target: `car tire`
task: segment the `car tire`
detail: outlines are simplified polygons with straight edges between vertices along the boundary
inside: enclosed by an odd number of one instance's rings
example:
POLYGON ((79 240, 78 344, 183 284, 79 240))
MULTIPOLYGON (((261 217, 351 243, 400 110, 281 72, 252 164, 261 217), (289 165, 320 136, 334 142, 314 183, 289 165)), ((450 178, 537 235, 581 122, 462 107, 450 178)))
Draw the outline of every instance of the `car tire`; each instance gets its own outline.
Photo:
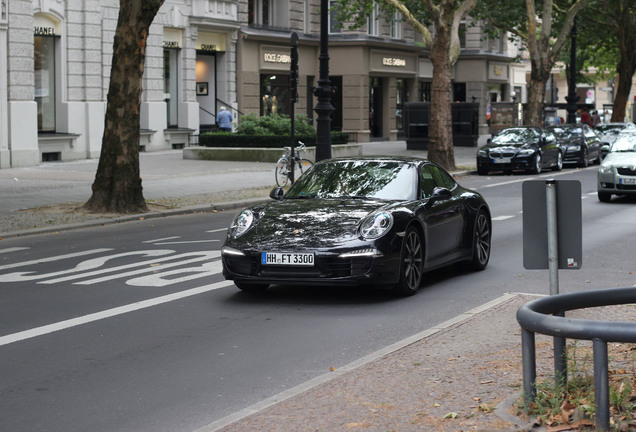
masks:
POLYGON ((400 259, 400 278, 395 290, 400 294, 405 295, 412 295, 417 291, 421 284, 423 278, 424 260, 424 251, 422 239, 420 233, 415 227, 411 226, 406 231, 402 244, 400 259))
POLYGON ((257 284, 238 282, 235 281, 234 284, 241 290, 247 292, 264 292, 270 286, 267 284, 257 284))
POLYGON ((481 167, 478 166, 477 171, 478 175, 487 175, 489 171, 488 169, 481 167))
POLYGON ((485 269, 489 261, 491 250, 492 224, 488 215, 484 210, 480 210, 476 216, 473 234, 473 254, 469 266, 470 269, 476 271, 480 271, 485 269))
POLYGON ((597 193, 599 201, 606 203, 611 201, 611 196, 612 194, 610 193, 598 191, 597 193))
POLYGON ((542 170, 542 158, 540 153, 537 153, 535 157, 533 166, 529 169, 529 173, 536 174, 540 174, 542 170))
POLYGON ((563 167, 563 157, 561 152, 559 151, 557 155, 557 162, 555 166, 553 168, 554 171, 561 171, 563 167))

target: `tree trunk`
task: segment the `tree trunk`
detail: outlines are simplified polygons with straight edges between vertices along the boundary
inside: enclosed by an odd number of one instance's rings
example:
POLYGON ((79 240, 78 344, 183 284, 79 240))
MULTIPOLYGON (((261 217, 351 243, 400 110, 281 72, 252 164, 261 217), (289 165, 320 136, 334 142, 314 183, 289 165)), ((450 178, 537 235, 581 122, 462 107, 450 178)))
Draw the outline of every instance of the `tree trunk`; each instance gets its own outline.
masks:
POLYGON ((636 44, 636 38, 633 19, 632 21, 629 11, 623 11, 622 18, 619 22, 620 24, 617 29, 617 37, 619 41, 620 59, 617 69, 619 76, 618 88, 617 88, 613 107, 613 111, 611 119, 612 122, 623 122, 625 119, 627 103, 632 86, 632 79, 636 69, 636 53, 634 49, 634 44, 636 44))
POLYGON ((542 126, 543 120, 544 97, 547 81, 550 76, 550 69, 546 72, 541 66, 532 61, 531 68, 531 77, 528 89, 528 98, 524 123, 529 126, 542 126))
POLYGON ((431 49, 430 58, 433 65, 433 73, 431 103, 429 118, 429 128, 428 159, 436 163, 447 170, 451 171, 455 169, 454 149, 453 145, 450 90, 451 86, 451 65, 449 55, 451 39, 450 34, 450 28, 437 25, 431 49))
POLYGON ((148 210, 143 196, 139 166, 140 108, 146 45, 149 28, 164 0, 120 0, 120 11, 114 41, 112 63, 101 152, 95 179, 92 188, 92 196, 83 206, 90 211, 133 213, 148 210))

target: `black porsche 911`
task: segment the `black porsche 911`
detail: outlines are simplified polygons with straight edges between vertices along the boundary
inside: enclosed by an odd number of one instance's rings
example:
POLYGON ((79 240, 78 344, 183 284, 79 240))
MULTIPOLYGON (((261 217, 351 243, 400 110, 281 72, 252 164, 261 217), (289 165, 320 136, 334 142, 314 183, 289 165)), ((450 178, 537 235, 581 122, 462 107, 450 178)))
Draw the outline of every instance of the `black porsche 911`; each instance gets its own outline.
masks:
POLYGON ((424 272, 454 263, 463 263, 470 269, 483 270, 489 262, 491 245, 491 217, 488 205, 479 193, 462 187, 446 171, 427 160, 407 157, 358 157, 319 161, 300 177, 284 195, 281 188, 274 189, 270 195, 275 200, 243 210, 234 218, 222 251, 223 275, 244 291, 263 291, 271 284, 338 285, 387 285, 406 295, 414 294, 422 282, 424 272))

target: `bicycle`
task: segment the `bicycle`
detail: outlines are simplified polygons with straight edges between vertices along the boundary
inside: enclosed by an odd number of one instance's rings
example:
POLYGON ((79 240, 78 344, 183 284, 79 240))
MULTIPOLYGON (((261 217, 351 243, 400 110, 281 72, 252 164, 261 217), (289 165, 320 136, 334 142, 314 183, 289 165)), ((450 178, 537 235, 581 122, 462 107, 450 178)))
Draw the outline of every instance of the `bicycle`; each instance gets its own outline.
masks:
POLYGON ((292 179, 292 184, 307 169, 313 165, 313 162, 305 158, 301 158, 300 153, 306 151, 306 147, 303 142, 299 141, 294 153, 295 153, 291 159, 291 147, 284 147, 285 151, 278 161, 276 166, 275 173, 276 182, 279 187, 285 187, 292 175, 292 165, 290 161, 293 158, 294 168, 294 179, 292 179))

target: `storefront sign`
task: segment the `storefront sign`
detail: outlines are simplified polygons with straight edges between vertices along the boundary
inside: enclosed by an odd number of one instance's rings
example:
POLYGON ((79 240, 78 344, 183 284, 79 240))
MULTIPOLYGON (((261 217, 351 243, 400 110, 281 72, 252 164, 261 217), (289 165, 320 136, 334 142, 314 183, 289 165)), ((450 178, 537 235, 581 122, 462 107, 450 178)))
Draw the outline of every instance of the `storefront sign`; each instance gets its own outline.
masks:
POLYGON ((224 52, 226 44, 225 43, 225 34, 198 32, 197 38, 195 46, 197 51, 212 52, 224 52))
POLYGON ((379 51, 371 50, 370 57, 370 71, 375 72, 388 73, 392 74, 397 73, 401 75, 411 74, 415 74, 417 69, 417 57, 413 55, 383 51, 379 51))
POLYGON ((271 53, 265 52, 263 56, 263 58, 264 62, 269 63, 291 63, 291 58, 290 54, 271 53))
POLYGON ((181 30, 171 29, 164 29, 163 34, 163 48, 170 48, 175 49, 181 47, 182 34, 181 30))
POLYGON ((61 34, 61 29, 60 22, 54 18, 48 15, 44 14, 35 14, 34 17, 34 28, 33 26, 35 36, 55 36, 61 34))
POLYGON ((382 59, 382 64, 386 66, 406 67, 406 60, 402 58, 384 57, 382 59))

